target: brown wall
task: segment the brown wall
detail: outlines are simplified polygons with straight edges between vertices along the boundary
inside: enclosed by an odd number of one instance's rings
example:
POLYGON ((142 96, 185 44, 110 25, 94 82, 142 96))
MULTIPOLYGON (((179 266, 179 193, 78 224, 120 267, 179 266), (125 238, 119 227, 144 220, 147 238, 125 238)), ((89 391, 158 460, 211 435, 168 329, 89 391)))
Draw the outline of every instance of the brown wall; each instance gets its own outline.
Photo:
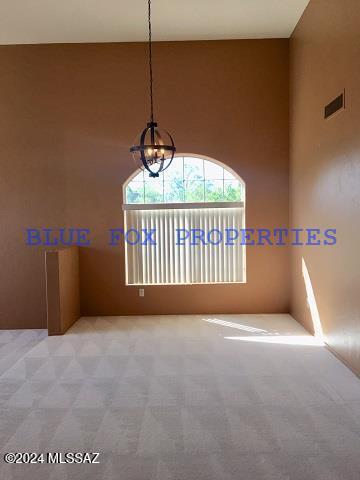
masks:
POLYGON ((79 259, 79 249, 76 245, 71 247, 55 250, 50 250, 46 252, 46 289, 47 319, 48 335, 57 335, 65 333, 80 317, 80 304, 79 259))
POLYGON ((291 39, 291 108, 290 112, 291 206, 292 225, 297 226, 335 227, 338 231, 338 243, 335 248, 317 247, 293 248, 292 261, 293 270, 292 309, 294 317, 311 331, 313 327, 301 270, 301 259, 305 260, 311 280, 326 341, 343 359, 360 372, 360 259, 359 251, 360 227, 360 41, 359 33, 360 19, 360 4, 358 0, 311 0, 291 39), (323 107, 346 88, 346 109, 327 121, 323 119, 323 107))
MULTIPOLYGON (((122 226, 122 184, 135 169, 127 149, 147 120, 148 106, 145 44, 109 44, 0 46, 0 121, 2 234, 0 255, 2 271, 0 308, 2 327, 43 327, 46 321, 43 250, 24 246, 23 230, 27 227, 86 227, 92 229, 92 246, 82 249, 80 256, 81 312, 87 315, 105 314, 255 312, 286 312, 289 308, 289 257, 285 247, 247 247, 247 285, 180 286, 146 287, 144 299, 139 297, 137 288, 124 286, 124 249, 109 247, 107 229, 122 226)), ((154 47, 156 117, 174 136, 179 152, 201 154, 217 159, 233 168, 247 183, 247 227, 286 227, 288 223, 288 40, 283 40, 231 41, 158 43, 154 47)))

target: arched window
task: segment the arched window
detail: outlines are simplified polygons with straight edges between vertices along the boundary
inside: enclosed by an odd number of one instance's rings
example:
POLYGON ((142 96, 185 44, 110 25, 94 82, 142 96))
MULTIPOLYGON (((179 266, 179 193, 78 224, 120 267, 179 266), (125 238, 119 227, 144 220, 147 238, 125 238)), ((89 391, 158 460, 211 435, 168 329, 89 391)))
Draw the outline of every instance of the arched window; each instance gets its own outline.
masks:
POLYGON ((138 171, 126 185, 125 196, 127 204, 180 203, 217 202, 239 202, 244 200, 244 193, 243 182, 230 170, 217 162, 202 158, 191 156, 176 156, 169 168, 158 178, 150 178, 146 171, 138 171))
POLYGON ((126 240, 126 281, 128 285, 148 285, 214 283, 245 283, 245 248, 241 241, 241 232, 245 226, 245 184, 232 170, 217 161, 191 155, 177 155, 168 169, 157 178, 150 178, 145 171, 136 171, 124 185, 124 200, 126 240))

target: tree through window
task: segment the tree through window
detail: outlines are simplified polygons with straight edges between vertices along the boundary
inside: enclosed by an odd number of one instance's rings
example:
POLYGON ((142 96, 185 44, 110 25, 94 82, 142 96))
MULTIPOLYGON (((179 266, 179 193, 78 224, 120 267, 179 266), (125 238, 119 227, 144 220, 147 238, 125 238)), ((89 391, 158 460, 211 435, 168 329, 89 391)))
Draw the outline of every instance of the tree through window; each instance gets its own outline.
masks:
POLYGON ((158 178, 150 178, 145 170, 140 172, 126 185, 126 204, 175 203, 231 202, 238 202, 244 199, 243 185, 235 176, 232 172, 217 163, 201 158, 188 156, 174 157, 172 165, 158 178))

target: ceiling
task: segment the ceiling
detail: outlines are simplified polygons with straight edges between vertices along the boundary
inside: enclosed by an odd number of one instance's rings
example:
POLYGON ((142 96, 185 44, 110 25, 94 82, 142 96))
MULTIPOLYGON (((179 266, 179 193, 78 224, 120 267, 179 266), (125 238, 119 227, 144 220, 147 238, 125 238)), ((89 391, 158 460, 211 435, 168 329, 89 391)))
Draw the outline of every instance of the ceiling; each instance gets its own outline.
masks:
MULTIPOLYGON (((144 41, 147 35, 147 0, 141 0, 14 0, 0 0, 0 44, 111 42, 144 41)), ((310 0, 152 0, 153 28, 153 40, 199 40, 253 38, 270 38, 289 37, 310 0)))

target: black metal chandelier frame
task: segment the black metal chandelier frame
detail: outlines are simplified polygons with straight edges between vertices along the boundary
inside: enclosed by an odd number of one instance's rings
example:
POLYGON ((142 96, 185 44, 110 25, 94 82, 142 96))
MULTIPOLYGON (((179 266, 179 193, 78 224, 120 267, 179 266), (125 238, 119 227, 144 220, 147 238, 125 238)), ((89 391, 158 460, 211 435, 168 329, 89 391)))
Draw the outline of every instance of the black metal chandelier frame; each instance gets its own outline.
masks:
POLYGON ((157 124, 154 120, 153 82, 152 53, 152 36, 151 13, 151 0, 148 0, 148 23, 149 67, 150 118, 150 122, 148 122, 146 128, 140 133, 140 140, 138 144, 131 147, 129 151, 133 154, 134 158, 138 158, 141 162, 143 167, 148 171, 150 177, 158 177, 160 173, 169 167, 174 157, 176 150, 173 139, 167 131, 163 131, 168 138, 165 144, 157 124), (156 165, 156 170, 151 168, 156 165))

